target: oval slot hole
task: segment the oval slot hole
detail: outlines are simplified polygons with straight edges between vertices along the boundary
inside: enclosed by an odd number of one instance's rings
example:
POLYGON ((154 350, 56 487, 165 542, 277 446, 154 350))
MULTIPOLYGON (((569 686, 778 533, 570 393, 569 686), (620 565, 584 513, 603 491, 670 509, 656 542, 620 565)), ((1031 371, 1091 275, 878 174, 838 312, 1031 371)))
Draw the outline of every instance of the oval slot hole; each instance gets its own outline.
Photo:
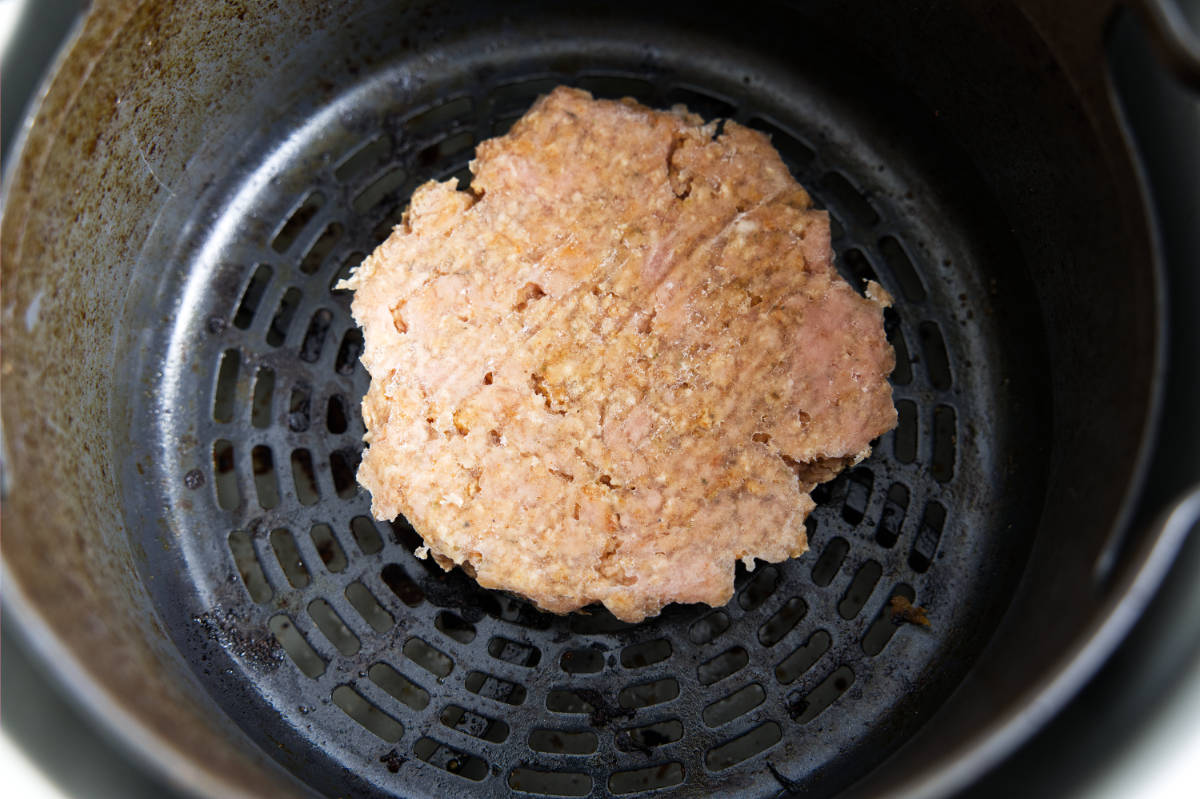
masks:
POLYGON ((461 752, 428 737, 423 737, 414 744, 413 753, 422 760, 449 773, 474 781, 479 781, 486 777, 489 771, 487 763, 478 757, 461 752))
POLYGON ((503 743, 509 735, 509 727, 505 722, 489 718, 452 704, 447 706, 441 713, 440 718, 441 723, 448 728, 479 739, 493 743, 503 743))
POLYGON ((298 501, 303 505, 314 505, 320 497, 315 470, 310 452, 306 449, 296 449, 291 454, 291 467, 294 485, 298 501))
POLYGON ((721 610, 710 613, 693 623, 689 630, 689 637, 695 644, 704 644, 713 641, 727 630, 730 625, 730 617, 721 610))
POLYGON ((476 631, 474 625, 466 621, 456 614, 446 611, 441 611, 435 619, 435 627, 444 634, 454 640, 464 644, 469 643, 476 637, 476 631))
POLYGON ((345 333, 341 341, 335 362, 335 371, 339 374, 348 375, 353 372, 364 350, 364 341, 362 331, 357 328, 352 328, 345 333))
POLYGON ((390 630, 394 623, 393 617, 381 606, 376 598, 365 585, 358 581, 354 581, 347 586, 344 593, 345 597, 363 619, 378 633, 384 633, 390 630))
POLYGON ((323 523, 314 524, 310 531, 310 537, 314 547, 326 568, 333 573, 339 573, 347 567, 347 561, 345 555, 340 545, 334 536, 330 526, 323 523))
POLYGON ((338 222, 329 223, 304 256, 300 264, 300 271, 305 274, 312 274, 316 272, 332 251, 343 232, 343 228, 338 222))
POLYGON ((530 667, 536 666, 540 660, 540 650, 531 645, 517 642, 506 638, 494 637, 489 641, 488 648, 489 654, 496 659, 519 666, 530 667))
POLYGON ((742 590, 738 598, 739 605, 746 611, 752 611, 759 607, 775 593, 779 574, 777 568, 767 566, 759 569, 742 590))
POLYGON ((214 488, 218 506, 225 510, 235 510, 242 501, 235 471, 235 453, 232 443, 223 439, 219 439, 214 442, 213 451, 214 488))
POLYGON ((380 136, 366 142, 342 161, 335 169, 334 174, 337 180, 344 182, 357 178, 366 172, 368 168, 378 161, 383 159, 392 150, 390 140, 385 137, 380 136))
POLYGON ((272 248, 278 252, 285 252, 314 217, 324 203, 324 196, 319 192, 313 192, 297 207, 275 236, 272 242, 272 248))
POLYGON ((766 695, 764 689, 756 683, 752 683, 727 696, 708 705, 701 714, 705 724, 710 727, 716 727, 738 718, 761 704, 765 699, 766 695))
POLYGON ((812 580, 817 586, 822 587, 828 586, 836 576, 849 549, 849 543, 842 537, 835 537, 827 544, 820 557, 812 569, 812 580))
POLYGON ((526 689, 521 685, 478 671, 472 671, 465 680, 465 686, 467 690, 480 696, 516 706, 523 703, 527 694, 526 689))
POLYGON ((272 420, 271 415, 272 396, 274 391, 275 381, 275 371, 268 367, 260 367, 256 375, 252 403, 251 422, 254 427, 262 429, 270 426, 272 420))
POLYGON ((714 771, 723 770, 764 752, 776 745, 782 739, 782 731, 777 723, 769 721, 734 739, 725 744, 714 748, 706 754, 705 761, 708 768, 714 771))
POLYGON ((591 674, 600 672, 604 668, 605 660, 603 653, 594 649, 577 649, 564 652, 560 658, 560 669, 570 674, 591 674))
POLYGON ((332 434, 338 435, 344 433, 348 426, 346 408, 344 399, 338 395, 332 395, 328 400, 327 404, 326 423, 327 430, 332 434))
POLYGON ((241 354, 238 349, 229 349, 224 352, 219 365, 216 382, 214 390, 212 412, 214 421, 225 423, 232 421, 235 407, 237 390, 237 380, 240 368, 241 354))
POLYGON ((918 333, 922 347, 926 369, 931 383, 935 388, 943 390, 951 388, 952 382, 952 377, 947 353, 944 340, 938 325, 931 321, 923 321, 918 327, 918 333))
POLYGON ((311 387, 304 383, 299 383, 294 386, 290 395, 287 420, 288 428, 293 432, 304 432, 308 430, 310 423, 311 387))
POLYGON ((839 667, 806 695, 801 696, 798 691, 788 695, 788 709, 790 717, 799 724, 805 724, 818 716, 843 694, 854 682, 855 676, 852 670, 844 665, 839 667))
POLYGON ((609 789, 613 794, 620 795, 639 793, 676 786, 684 781, 684 770, 681 763, 675 761, 632 770, 614 772, 608 781, 609 789))
POLYGON ((385 585, 406 605, 410 607, 415 607, 423 601, 424 595, 422 591, 417 585, 398 564, 388 564, 382 568, 381 577, 385 585))
POLYGON ((247 284, 233 318, 233 325, 240 329, 248 329, 252 323, 272 275, 272 268, 265 264, 258 264, 250 280, 247 284))
POLYGON ((884 312, 887 337, 895 352, 895 366, 889 380, 893 385, 906 386, 912 382, 912 363, 906 339, 903 333, 898 317, 893 309, 887 308, 884 312))
POLYGON ((882 573, 882 565, 872 560, 863 564, 858 570, 838 605, 839 615, 848 620, 856 617, 865 605, 874 589, 882 573))
POLYGON ((269 620, 268 627, 290 658, 306 677, 315 679, 325 672, 325 662, 313 648, 287 615, 281 613, 274 616, 269 620))
POLYGON ((894 448, 896 459, 902 463, 912 463, 916 457, 918 432, 917 427, 917 411, 915 403, 910 400, 897 400, 896 405, 898 416, 898 425, 894 432, 894 448))
POLYGON ((560 796, 587 796, 592 790, 592 778, 587 774, 571 772, 545 771, 524 767, 516 767, 509 773, 508 786, 516 791, 541 795, 560 796))
POLYGON ((775 669, 775 675, 780 684, 789 684, 812 668, 829 649, 832 642, 830 634, 823 630, 818 630, 812 634, 807 642, 795 650, 777 665, 775 669))
POLYGON ((595 712, 595 706, 584 699, 576 692, 559 689, 555 689, 548 692, 546 702, 546 707, 550 712, 565 714, 589 714, 595 712))
POLYGON ((749 661, 749 655, 743 647, 738 646, 732 648, 701 664, 697 668, 698 681, 703 685, 711 685, 736 673, 746 666, 749 661))
POLYGON ((372 520, 365 516, 356 516, 351 523, 351 531, 360 550, 366 555, 372 555, 381 551, 383 544, 382 538, 377 528, 372 520))
POLYGON ((270 543, 280 567, 291 585, 296 588, 304 588, 310 583, 310 576, 291 532, 284 528, 277 528, 270 533, 270 543))
POLYGON ((235 566, 252 600, 260 604, 266 603, 272 598, 273 592, 266 578, 256 553, 249 533, 236 529, 229 534, 228 545, 234 560, 235 566))
POLYGON ((673 678, 663 679, 631 686, 622 689, 618 696, 618 703, 625 708, 639 708, 648 707, 672 701, 679 695, 679 683, 673 678))
POLYGON ((308 612, 319 630, 337 649, 343 656, 350 656, 358 652, 361 643, 328 602, 323 599, 318 598, 309 603, 308 612))
POLYGON ((902 292, 907 299, 914 302, 919 302, 924 300, 926 296, 926 291, 916 270, 904 249, 898 240, 891 236, 885 236, 879 240, 879 248, 888 267, 899 284, 902 292))
POLYGON ((439 678, 443 678, 449 675, 453 667, 453 662, 450 657, 436 649, 420 638, 413 637, 408 639, 404 645, 403 651, 406 657, 439 678))
POLYGON ((350 717, 370 732, 385 741, 392 743, 398 741, 403 734, 403 726, 397 721, 369 702, 359 693, 347 685, 341 685, 334 689, 331 696, 332 701, 350 717))
POLYGON ((930 472, 938 482, 948 482, 953 478, 956 455, 956 414, 953 408, 947 405, 939 405, 934 408, 933 421, 933 451, 930 472))
POLYGON ((779 610, 759 628, 758 637, 761 644, 768 647, 773 646, 781 640, 804 618, 808 611, 808 606, 804 601, 796 596, 787 600, 779 610))
POLYGON ((550 754, 569 755, 587 755, 596 751, 598 747, 598 739, 595 733, 589 731, 577 732, 570 732, 552 729, 536 729, 531 732, 529 739, 529 745, 532 750, 550 754))
POLYGON ((646 753, 652 748, 675 742, 681 739, 683 734, 683 724, 677 720, 669 720, 640 727, 620 731, 615 738, 618 749, 625 751, 636 751, 646 753))
POLYGON ((872 656, 878 655, 884 649, 895 633, 899 626, 899 620, 895 618, 890 602, 890 597, 904 597, 911 605, 915 603, 915 591, 911 586, 902 583, 895 586, 888 596, 862 640, 862 648, 865 654, 872 656))
POLYGON ((672 647, 667 639, 658 639, 653 641, 627 646, 621 651, 621 662, 623 667, 631 669, 641 668, 661 662, 669 658, 672 654, 672 647))
POLYGON ((333 479, 336 494, 343 499, 350 499, 357 495, 358 488, 355 476, 362 454, 356 450, 339 449, 331 452, 330 459, 331 475, 333 479))
POLYGON ((937 553, 944 526, 946 515, 946 509, 941 504, 935 501, 931 501, 926 504, 923 515, 913 547, 909 557, 909 566, 918 573, 926 573, 937 553))
POLYGON ((910 496, 909 490, 905 485, 898 483, 893 483, 888 491, 876 533, 876 541, 881 545, 888 548, 893 547, 899 538, 906 515, 910 496))
POLYGON ((429 693, 420 686, 385 663, 379 662, 371 666, 368 672, 368 678, 381 689, 401 703, 410 708, 417 711, 422 711, 428 706, 430 699, 429 693))
POLYGON ((264 509, 271 509, 279 505, 280 498, 272 451, 264 444, 253 447, 251 454, 252 468, 259 505, 264 509))
POLYGON ((332 320, 332 313, 326 309, 318 309, 311 318, 301 345, 298 357, 305 362, 314 363, 319 360, 332 320))
POLYGON ((294 287, 289 287, 282 297, 266 334, 266 342, 273 347, 280 347, 286 339, 287 333, 300 303, 301 295, 300 290, 294 287))
POLYGON ((769 119, 762 117, 753 117, 747 122, 748 126, 769 134, 772 144, 779 153, 790 170, 794 172, 800 167, 812 161, 815 156, 815 151, 804 143, 795 135, 769 119))

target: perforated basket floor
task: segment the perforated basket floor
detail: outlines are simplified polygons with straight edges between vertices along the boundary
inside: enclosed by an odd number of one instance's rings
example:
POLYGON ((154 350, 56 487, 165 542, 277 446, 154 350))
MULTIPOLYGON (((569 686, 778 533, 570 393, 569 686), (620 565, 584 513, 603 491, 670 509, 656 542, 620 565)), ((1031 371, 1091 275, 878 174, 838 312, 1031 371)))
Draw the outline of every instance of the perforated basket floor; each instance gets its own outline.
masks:
POLYGON ((786 790, 832 793, 890 752, 928 716, 968 667, 1023 555, 1006 543, 1004 475, 1021 445, 1020 432, 996 409, 1004 374, 982 365, 1002 361, 1004 344, 971 236, 959 232, 937 189, 896 159, 900 144, 861 134, 878 121, 747 53, 706 50, 703 57, 663 39, 652 58, 632 43, 597 41, 585 63, 554 50, 463 48, 416 91, 397 92, 404 63, 380 68, 324 106, 300 107, 270 130, 250 136, 231 179, 196 203, 197 225, 180 232, 186 299, 162 325, 164 357, 142 368, 159 376, 152 431, 165 479, 155 490, 179 535, 171 558, 149 558, 163 617, 216 702, 260 744, 315 788, 329 793, 443 797, 454 795, 774 795, 786 790), (801 559, 739 572, 736 596, 725 608, 674 606, 640 625, 621 624, 605 612, 554 617, 412 556, 420 539, 402 519, 390 525, 369 518, 369 498, 354 482, 364 430, 357 405, 368 384, 347 294, 332 287, 390 232, 414 187, 431 178, 462 178, 476 142, 504 131, 539 95, 561 82, 662 107, 681 102, 709 118, 728 117, 768 132, 801 183, 832 213, 838 266, 856 287, 877 278, 897 299, 886 326, 897 355, 894 384, 900 426, 877 442, 873 457, 815 493, 820 505, 809 521, 811 552, 801 559), (929 627, 904 622, 893 613, 897 597, 928 609, 929 627))

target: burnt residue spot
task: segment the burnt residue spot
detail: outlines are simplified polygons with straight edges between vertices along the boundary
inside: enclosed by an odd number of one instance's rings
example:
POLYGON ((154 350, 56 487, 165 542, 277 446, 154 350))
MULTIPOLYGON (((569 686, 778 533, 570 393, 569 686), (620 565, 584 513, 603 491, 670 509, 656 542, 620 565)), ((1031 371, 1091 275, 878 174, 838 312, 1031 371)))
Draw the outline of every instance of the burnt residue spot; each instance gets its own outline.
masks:
POLYGON ((389 772, 394 773, 398 773, 402 765, 406 762, 406 758, 398 754, 397 749, 392 749, 384 755, 380 757, 379 761, 385 765, 389 772))
POLYGON ((238 658, 249 662, 262 671, 273 672, 283 662, 283 654, 276 637, 265 633, 261 627, 249 628, 245 619, 234 611, 216 609, 191 617, 205 637, 215 642, 238 658))
POLYGON ((654 748, 681 740, 683 733, 683 727, 680 721, 672 719, 667 721, 659 722, 642 727, 619 730, 615 737, 615 742, 618 749, 637 752, 647 757, 654 755, 654 748))
POLYGON ((599 728, 606 727, 614 721, 630 719, 636 714, 636 708, 628 707, 623 707, 611 699, 604 693, 595 689, 580 688, 574 689, 573 693, 590 706, 589 720, 592 727, 599 728))
POLYGON ((184 483, 187 488, 193 490, 201 488, 205 483, 203 472, 199 469, 193 469, 184 474, 184 483))

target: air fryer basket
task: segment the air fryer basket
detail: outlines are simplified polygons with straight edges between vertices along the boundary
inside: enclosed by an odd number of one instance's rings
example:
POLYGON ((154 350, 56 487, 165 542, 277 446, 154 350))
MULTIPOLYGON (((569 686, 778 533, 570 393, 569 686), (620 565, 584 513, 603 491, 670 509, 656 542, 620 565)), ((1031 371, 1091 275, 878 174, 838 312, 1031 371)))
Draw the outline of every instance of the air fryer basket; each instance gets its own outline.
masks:
POLYGON ((834 795, 871 771, 907 777, 945 757, 1012 708, 1101 612, 1107 589, 1134 574, 1154 540, 1119 536, 1153 407, 1159 343, 1158 279, 1132 168, 1111 121, 1088 119, 1097 97, 1075 92, 1028 18, 1006 4, 917 15, 839 3, 728 9, 364 4, 340 9, 295 2, 284 11, 102 2, 49 91, 10 187, 4 223, 5 429, 10 473, 5 564, 36 612, 70 644, 52 654, 79 665, 72 673, 157 734, 158 757, 182 769, 217 758, 200 784, 213 792, 311 790, 334 795, 424 796, 533 794, 834 795), (362 339, 335 284, 395 225, 412 189, 431 178, 468 180, 473 145, 505 130, 537 97, 559 83, 735 120, 767 132, 799 180, 832 215, 838 267, 855 286, 876 278, 897 298, 885 321, 898 358, 893 380, 900 420, 867 461, 818 490, 805 558, 740 572, 728 607, 671 606, 658 618, 627 626, 602 610, 558 618, 412 557, 419 538, 406 522, 376 523, 353 475, 361 454, 362 339), (891 602, 897 596, 928 609, 929 627, 903 622, 891 602), (47 506, 45 485, 63 498, 47 506))

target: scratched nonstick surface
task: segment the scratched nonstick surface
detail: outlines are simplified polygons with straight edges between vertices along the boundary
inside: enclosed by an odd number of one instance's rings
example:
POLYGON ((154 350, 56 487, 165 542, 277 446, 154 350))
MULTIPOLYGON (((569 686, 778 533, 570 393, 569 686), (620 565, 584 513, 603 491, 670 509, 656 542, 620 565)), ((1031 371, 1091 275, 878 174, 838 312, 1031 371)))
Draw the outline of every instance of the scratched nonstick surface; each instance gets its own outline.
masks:
POLYGON ((1026 560, 1047 469, 1043 337, 1019 253, 972 168, 881 84, 857 85, 837 68, 812 69, 811 56, 759 50, 712 33, 575 18, 510 21, 502 36, 470 29, 442 31, 418 56, 389 56, 387 31, 360 42, 359 61, 338 67, 263 123, 250 125, 220 174, 167 236, 174 275, 143 335, 152 342, 135 369, 156 387, 140 401, 160 480, 143 486, 138 508, 158 507, 175 534, 170 544, 146 540, 146 577, 168 631, 220 707, 307 784, 332 795, 690 795, 830 795, 881 761, 930 717, 978 656, 1026 560), (808 522, 811 552, 801 559, 739 571, 735 598, 725 607, 671 606, 659 617, 628 626, 603 611, 557 617, 412 556, 420 538, 405 521, 375 522, 353 476, 361 455, 362 340, 336 283, 388 234, 414 188, 430 178, 470 178, 466 166, 478 141, 503 132, 539 95, 562 83, 659 107, 681 103, 709 118, 729 118, 767 132, 798 179, 832 216, 838 268, 857 288, 876 278, 897 300, 885 319, 898 364, 892 377, 900 426, 877 441, 871 458, 814 493, 820 504, 808 522), (895 597, 926 608, 930 626, 905 623, 892 612, 895 597))

